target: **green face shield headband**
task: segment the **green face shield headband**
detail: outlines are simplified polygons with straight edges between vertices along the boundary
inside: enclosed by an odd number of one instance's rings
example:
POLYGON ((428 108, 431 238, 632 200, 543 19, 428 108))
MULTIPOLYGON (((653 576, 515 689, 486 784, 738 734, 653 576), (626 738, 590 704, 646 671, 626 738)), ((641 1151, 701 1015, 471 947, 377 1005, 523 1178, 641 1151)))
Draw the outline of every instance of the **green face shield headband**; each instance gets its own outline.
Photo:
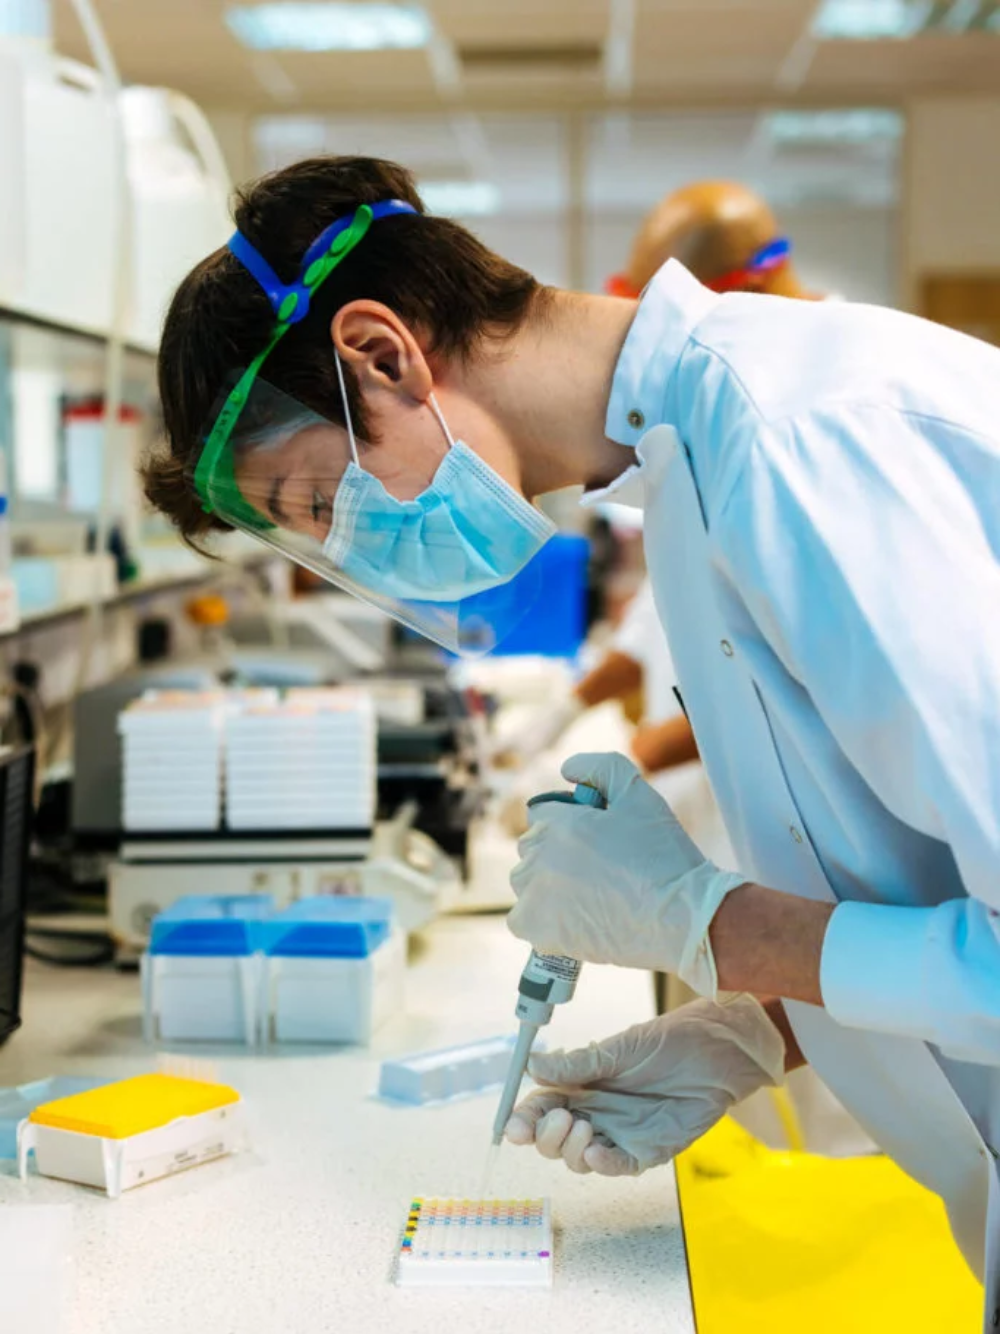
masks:
POLYGON ((284 285, 266 260, 239 231, 227 243, 230 251, 258 282, 273 308, 277 321, 266 345, 239 377, 224 402, 206 438, 194 472, 194 484, 206 512, 223 511, 227 519, 246 529, 264 531, 275 525, 243 497, 234 473, 234 453, 228 445, 244 412, 263 364, 289 329, 307 316, 312 296, 335 269, 363 239, 373 222, 388 217, 417 211, 404 201, 391 200, 360 206, 353 214, 339 219, 321 233, 305 253, 296 282, 284 285))

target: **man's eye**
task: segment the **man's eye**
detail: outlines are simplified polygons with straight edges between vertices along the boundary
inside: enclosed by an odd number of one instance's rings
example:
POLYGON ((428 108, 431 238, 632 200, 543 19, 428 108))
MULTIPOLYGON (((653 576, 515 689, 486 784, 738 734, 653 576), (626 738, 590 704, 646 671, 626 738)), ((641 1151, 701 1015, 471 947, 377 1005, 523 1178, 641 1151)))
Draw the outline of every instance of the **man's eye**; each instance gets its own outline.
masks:
POLYGON ((312 518, 314 522, 319 522, 321 518, 328 516, 332 516, 331 505, 321 493, 314 491, 312 502, 312 518))

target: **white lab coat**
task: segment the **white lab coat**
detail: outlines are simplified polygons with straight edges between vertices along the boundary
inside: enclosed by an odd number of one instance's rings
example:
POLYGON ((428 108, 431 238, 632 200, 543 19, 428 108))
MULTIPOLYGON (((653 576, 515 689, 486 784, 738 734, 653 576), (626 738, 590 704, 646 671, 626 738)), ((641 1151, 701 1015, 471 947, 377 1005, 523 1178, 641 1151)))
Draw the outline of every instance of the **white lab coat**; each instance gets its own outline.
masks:
MULTIPOLYGON (((644 723, 657 724, 679 715, 683 712, 676 692, 677 677, 666 636, 657 612, 651 584, 647 577, 631 602, 613 638, 613 647, 641 664, 643 669, 644 723)), ((686 831, 712 861, 727 868, 735 864, 725 827, 703 766, 697 759, 650 775, 651 784, 671 806, 686 831)))
POLYGON ((636 448, 638 464, 598 497, 641 504, 648 568, 687 710, 742 871, 766 886, 839 904, 825 940, 821 979, 826 1009, 788 1002, 789 1019, 809 1061, 866 1130, 904 1169, 944 1198, 957 1240, 986 1285, 985 1330, 1000 1327, 1000 1196, 994 1159, 1000 1142, 1000 521, 1000 350, 886 309, 711 294, 673 262, 648 288, 616 369, 606 428, 609 437, 636 448))

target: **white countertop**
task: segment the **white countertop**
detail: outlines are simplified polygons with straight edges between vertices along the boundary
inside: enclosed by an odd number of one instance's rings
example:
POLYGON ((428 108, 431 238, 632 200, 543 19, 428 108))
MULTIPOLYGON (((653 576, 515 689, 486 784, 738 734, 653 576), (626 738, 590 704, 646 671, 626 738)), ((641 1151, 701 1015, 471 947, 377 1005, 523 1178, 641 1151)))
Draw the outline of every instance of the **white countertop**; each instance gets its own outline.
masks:
MULTIPOLYGON (((215 1075, 242 1091, 250 1117, 255 1150, 130 1192, 117 1202, 68 1184, 32 1177, 25 1187, 0 1163, 0 1204, 73 1204, 75 1296, 67 1334, 369 1334, 377 1332, 490 1334, 536 1323, 548 1333, 694 1334, 673 1172, 663 1168, 634 1181, 579 1177, 529 1151, 504 1146, 490 1193, 505 1197, 550 1195, 556 1224, 555 1283, 552 1291, 413 1291, 393 1286, 393 1265, 408 1203, 413 1195, 478 1195, 495 1105, 492 1095, 428 1109, 393 1109, 370 1099, 382 1057, 511 1031, 516 982, 525 952, 498 918, 443 918, 412 944, 406 1011, 382 1029, 370 1050, 281 1049, 269 1057, 190 1047, 188 1053, 216 1061, 215 1075)), ((136 975, 28 966, 22 1028, 0 1052, 0 1087, 60 1073, 124 1076, 152 1067, 151 1055, 141 1042, 139 986, 136 975)), ((652 1015, 651 981, 642 973, 587 967, 574 1002, 561 1008, 547 1035, 550 1045, 582 1043, 652 1015)))

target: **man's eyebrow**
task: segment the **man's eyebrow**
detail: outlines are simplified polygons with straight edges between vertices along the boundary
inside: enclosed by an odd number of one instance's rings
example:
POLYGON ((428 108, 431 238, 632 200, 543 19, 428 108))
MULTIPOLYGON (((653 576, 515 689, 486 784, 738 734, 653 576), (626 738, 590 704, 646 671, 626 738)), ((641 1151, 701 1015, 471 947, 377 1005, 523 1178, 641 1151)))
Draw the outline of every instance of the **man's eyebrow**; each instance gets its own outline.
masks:
POLYGON ((271 515, 278 523, 289 524, 289 517, 281 505, 281 492, 285 479, 279 476, 275 478, 272 483, 268 499, 268 509, 271 515))

